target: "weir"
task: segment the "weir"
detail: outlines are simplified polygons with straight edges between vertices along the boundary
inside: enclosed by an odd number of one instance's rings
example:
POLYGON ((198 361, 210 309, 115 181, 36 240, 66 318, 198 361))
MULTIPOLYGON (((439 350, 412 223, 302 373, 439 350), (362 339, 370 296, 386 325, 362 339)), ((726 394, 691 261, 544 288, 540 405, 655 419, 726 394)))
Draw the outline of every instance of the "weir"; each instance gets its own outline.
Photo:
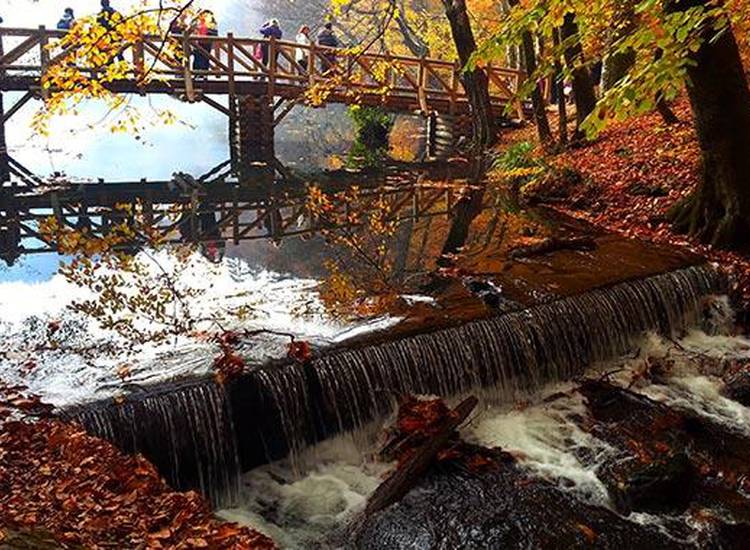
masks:
POLYGON ((542 383, 572 378, 593 363, 627 352, 645 331, 672 335, 700 321, 702 298, 725 291, 724 277, 709 265, 700 265, 624 282, 453 327, 400 336, 393 340, 379 335, 377 341, 352 342, 320 352, 309 364, 271 364, 254 368, 222 388, 209 378, 181 384, 165 384, 128 396, 122 405, 107 401, 68 411, 68 416, 80 420, 89 432, 109 439, 124 450, 142 452, 176 488, 198 488, 218 503, 231 500, 240 472, 300 450, 306 446, 341 431, 354 429, 391 411, 397 394, 410 393, 450 396, 477 390, 499 399, 512 397, 515 391, 536 389, 542 383))

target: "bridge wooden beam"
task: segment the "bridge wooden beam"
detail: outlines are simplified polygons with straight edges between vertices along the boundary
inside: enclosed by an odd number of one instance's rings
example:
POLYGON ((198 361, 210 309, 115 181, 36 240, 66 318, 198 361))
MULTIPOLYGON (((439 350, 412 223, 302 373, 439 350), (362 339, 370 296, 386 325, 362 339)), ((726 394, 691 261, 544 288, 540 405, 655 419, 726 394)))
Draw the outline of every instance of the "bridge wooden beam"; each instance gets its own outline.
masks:
POLYGON ((5 123, 17 112, 30 100, 36 96, 36 91, 28 91, 16 102, 2 115, 2 122, 5 123))

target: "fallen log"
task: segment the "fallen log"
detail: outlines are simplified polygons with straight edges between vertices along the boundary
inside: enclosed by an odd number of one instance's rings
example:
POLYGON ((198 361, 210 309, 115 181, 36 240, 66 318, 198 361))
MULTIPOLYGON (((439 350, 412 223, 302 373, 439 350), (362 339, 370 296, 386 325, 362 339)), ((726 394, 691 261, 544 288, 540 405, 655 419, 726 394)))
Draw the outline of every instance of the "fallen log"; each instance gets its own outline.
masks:
POLYGON ((597 249, 596 241, 591 237, 580 237, 566 238, 548 237, 537 243, 531 245, 518 247, 511 250, 508 255, 508 259, 521 259, 563 250, 568 250, 589 251, 597 249))
POLYGON ((457 427, 466 420, 478 403, 478 398, 471 396, 460 403, 447 417, 436 430, 435 435, 417 449, 410 458, 396 469, 390 475, 374 492, 370 498, 365 509, 365 516, 369 516, 387 507, 403 498, 417 483, 434 461, 438 454, 443 449, 454 433, 457 427))

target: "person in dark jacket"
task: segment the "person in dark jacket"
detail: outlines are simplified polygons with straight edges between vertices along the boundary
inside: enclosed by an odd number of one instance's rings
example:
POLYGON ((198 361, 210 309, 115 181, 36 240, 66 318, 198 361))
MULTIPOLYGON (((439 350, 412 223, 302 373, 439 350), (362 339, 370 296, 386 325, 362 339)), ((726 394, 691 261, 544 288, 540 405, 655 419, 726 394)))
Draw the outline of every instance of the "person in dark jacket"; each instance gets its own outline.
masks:
MULTIPOLYGON (((210 10, 204 10, 199 15, 197 19, 194 23, 194 34, 201 37, 210 37, 218 35, 218 26, 215 18, 213 14, 210 10)), ((210 68, 210 60, 209 55, 213 47, 213 41, 209 39, 201 39, 198 43, 198 47, 193 49, 193 70, 202 71, 208 71, 210 68)))
MULTIPOLYGON (((333 30, 333 26, 331 22, 326 22, 322 30, 318 33, 317 40, 318 45, 330 48, 336 48, 340 47, 340 43, 333 30)), ((325 72, 331 69, 336 63, 336 52, 328 51, 324 53, 321 68, 322 72, 325 72)))
MULTIPOLYGON (((283 32, 277 19, 273 19, 266 22, 261 28, 259 32, 264 39, 268 39, 273 38, 277 40, 282 40, 283 32)), ((261 44, 262 58, 262 63, 266 66, 268 66, 269 60, 269 45, 266 41, 261 44)))
POLYGON ((70 30, 75 22, 74 12, 72 8, 66 7, 61 18, 58 22, 56 26, 58 30, 70 30))
MULTIPOLYGON (((108 31, 113 31, 122 19, 121 14, 110 5, 110 0, 101 0, 100 5, 101 5, 101 9, 97 17, 97 22, 108 31)), ((116 55, 118 61, 124 61, 124 57, 121 52, 116 55)))

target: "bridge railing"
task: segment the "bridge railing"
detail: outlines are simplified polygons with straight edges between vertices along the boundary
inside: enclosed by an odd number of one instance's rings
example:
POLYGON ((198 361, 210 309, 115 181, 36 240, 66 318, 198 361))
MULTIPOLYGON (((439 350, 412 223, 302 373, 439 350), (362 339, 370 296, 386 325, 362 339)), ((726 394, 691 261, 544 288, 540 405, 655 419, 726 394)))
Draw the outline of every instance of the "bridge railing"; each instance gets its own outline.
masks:
MULTIPOLYGON (((161 194, 162 182, 135 184, 111 182, 100 186, 126 186, 129 199, 108 200, 98 204, 96 192, 74 189, 48 192, 42 195, 5 197, 7 201, 0 203, 0 257, 56 251, 54 244, 48 242, 39 229, 39 223, 53 215, 62 227, 78 230, 85 226, 92 236, 105 236, 113 226, 126 222, 129 210, 120 208, 125 204, 140 205, 148 223, 167 242, 214 242, 220 240, 238 242, 248 240, 273 239, 316 234, 324 227, 328 230, 337 228, 310 211, 306 192, 295 195, 282 194, 259 196, 257 190, 222 184, 212 184, 183 193, 173 193, 169 196, 161 194), (151 187, 158 187, 153 194, 151 187)), ((362 216, 387 208, 388 220, 399 223, 405 220, 451 215, 453 206, 461 195, 460 189, 440 184, 416 184, 383 185, 361 190, 357 208, 362 216)), ((331 219, 346 219, 350 205, 345 201, 335 201, 331 219)))
MULTIPOLYGON (((404 100, 427 111, 435 101, 453 111, 468 101, 461 83, 461 69, 456 63, 435 59, 362 52, 355 48, 334 49, 313 44, 308 46, 286 41, 236 37, 230 33, 226 36, 168 36, 170 50, 178 53, 173 56, 165 55, 165 37, 144 37, 142 41, 125 44, 121 49, 112 51, 113 61, 119 53, 129 62, 125 78, 137 85, 151 79, 166 82, 177 90, 190 93, 206 81, 212 82, 211 93, 235 94, 240 85, 256 82, 265 82, 271 95, 280 90, 291 92, 309 89, 313 86, 331 84, 331 89, 326 92, 356 98, 357 94, 380 94, 392 101, 404 100), (197 68, 190 58, 197 54, 208 61, 208 68, 197 68)), ((29 77, 38 78, 54 64, 65 61, 64 51, 57 45, 66 32, 39 27, 38 29, 0 28, 0 76, 6 79, 29 77)), ((523 72, 490 65, 486 69, 490 82, 490 95, 494 103, 506 104, 513 99, 524 77, 523 72)), ((85 73, 95 74, 96 70, 89 67, 79 67, 85 73)))

